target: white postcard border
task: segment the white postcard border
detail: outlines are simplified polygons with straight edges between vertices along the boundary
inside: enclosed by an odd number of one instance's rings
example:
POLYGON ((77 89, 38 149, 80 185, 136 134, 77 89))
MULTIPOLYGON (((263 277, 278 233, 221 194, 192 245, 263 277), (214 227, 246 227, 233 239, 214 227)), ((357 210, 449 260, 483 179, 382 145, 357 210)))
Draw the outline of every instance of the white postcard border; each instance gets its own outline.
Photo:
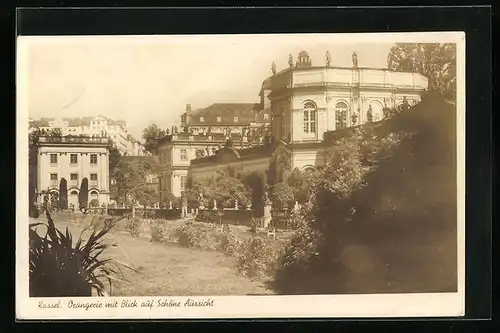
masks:
MULTIPOLYGON (((329 39, 333 43, 345 41, 372 41, 376 38, 381 41, 395 42, 457 42, 457 188, 458 212, 457 230, 458 246, 457 256, 458 268, 458 293, 400 294, 358 295, 274 296, 155 297, 59 298, 40 299, 29 298, 28 283, 29 272, 28 235, 28 193, 27 189, 28 177, 28 115, 27 100, 29 85, 26 78, 27 54, 31 43, 48 43, 66 42, 75 38, 86 38, 90 41, 101 42, 109 42, 104 36, 96 37, 56 37, 52 36, 30 37, 17 37, 17 137, 16 218, 16 319, 52 320, 61 319, 151 319, 174 318, 182 319, 193 318, 311 318, 332 317, 353 318, 382 317, 427 317, 462 316, 465 312, 465 54, 465 34, 461 32, 426 32, 422 33, 320 34, 303 34, 277 35, 281 38, 296 38, 303 36, 308 38, 329 39), (140 307, 141 303, 149 301, 155 304, 163 300, 182 303, 179 307, 168 306, 140 307), (76 303, 101 303, 103 308, 68 308, 69 301, 76 303), (184 306, 188 299, 213 304, 212 306, 184 306), (60 308, 40 308, 40 302, 45 305, 59 302, 60 308), (115 308, 104 307, 105 302, 118 301, 119 306, 115 308), (130 305, 135 299, 137 307, 121 307, 122 302, 130 305)), ((117 39, 129 38, 138 42, 158 42, 162 36, 113 36, 117 39)), ((176 42, 192 42, 197 36, 170 36, 176 42)), ((231 38, 231 34, 230 35, 204 36, 195 42, 206 41, 210 38, 231 38)), ((238 37, 258 38, 263 36, 238 35, 238 37)))

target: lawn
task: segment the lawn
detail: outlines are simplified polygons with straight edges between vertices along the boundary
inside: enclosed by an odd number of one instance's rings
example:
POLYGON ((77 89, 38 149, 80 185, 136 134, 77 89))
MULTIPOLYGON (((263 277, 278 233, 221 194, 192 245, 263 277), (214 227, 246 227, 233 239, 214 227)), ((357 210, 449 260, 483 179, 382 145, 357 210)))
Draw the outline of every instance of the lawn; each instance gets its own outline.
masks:
MULTIPOLYGON (((125 269, 125 277, 131 284, 118 282, 113 285, 111 296, 155 296, 228 295, 253 295, 274 294, 271 290, 265 287, 266 282, 261 280, 253 280, 237 275, 235 268, 235 258, 227 257, 218 252, 184 248, 174 244, 166 244, 151 242, 147 233, 136 239, 123 229, 125 221, 121 221, 105 238, 105 242, 118 244, 118 248, 110 248, 107 254, 119 261, 124 262, 137 269, 139 273, 125 269)), ((83 218, 74 216, 55 216, 54 220, 57 227, 62 231, 67 227, 76 239, 83 228, 92 217, 83 218)), ((45 218, 40 219, 45 223, 45 218)))

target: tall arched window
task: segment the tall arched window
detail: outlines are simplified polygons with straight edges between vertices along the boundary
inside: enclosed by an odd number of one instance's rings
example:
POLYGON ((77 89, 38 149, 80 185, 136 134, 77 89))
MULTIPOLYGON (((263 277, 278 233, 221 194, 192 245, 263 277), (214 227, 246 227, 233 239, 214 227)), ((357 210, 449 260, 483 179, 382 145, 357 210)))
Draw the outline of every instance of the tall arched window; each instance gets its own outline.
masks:
POLYGON ((304 106, 304 132, 307 133, 315 133, 316 131, 316 107, 313 103, 309 102, 307 102, 304 106))
POLYGON ((347 123, 348 107, 346 103, 342 102, 338 102, 336 105, 335 110, 335 120, 336 124, 335 128, 338 129, 347 127, 347 123))

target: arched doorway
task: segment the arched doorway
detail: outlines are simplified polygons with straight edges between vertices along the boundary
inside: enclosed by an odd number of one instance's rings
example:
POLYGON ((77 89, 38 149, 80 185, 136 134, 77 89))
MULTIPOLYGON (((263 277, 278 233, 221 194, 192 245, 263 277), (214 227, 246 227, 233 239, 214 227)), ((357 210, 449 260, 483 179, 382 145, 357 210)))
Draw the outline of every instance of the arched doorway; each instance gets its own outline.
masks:
POLYGON ((341 101, 341 102, 336 103, 335 110, 335 129, 339 129, 348 127, 347 126, 348 112, 349 107, 348 106, 345 102, 341 101))
POLYGON ((68 200, 68 208, 77 210, 79 208, 78 205, 78 191, 74 189, 69 191, 68 200))
POLYGON ((95 204, 97 201, 97 205, 98 207, 99 197, 98 191, 94 190, 91 190, 89 194, 89 205, 95 207, 96 207, 95 204))
POLYGON ((367 121, 377 122, 378 121, 382 120, 384 116, 383 111, 383 106, 381 102, 376 100, 372 100, 374 101, 370 101, 367 112, 366 117, 367 121))

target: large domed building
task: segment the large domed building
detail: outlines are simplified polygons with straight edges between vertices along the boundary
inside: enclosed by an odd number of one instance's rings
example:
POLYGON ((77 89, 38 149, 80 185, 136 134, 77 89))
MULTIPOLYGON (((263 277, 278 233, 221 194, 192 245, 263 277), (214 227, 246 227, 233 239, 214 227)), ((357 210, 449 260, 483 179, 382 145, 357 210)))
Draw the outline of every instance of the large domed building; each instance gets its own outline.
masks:
MULTIPOLYGON (((420 74, 409 72, 395 72, 385 68, 373 68, 361 66, 356 53, 352 53, 352 67, 337 67, 332 65, 329 51, 325 56, 325 63, 315 66, 306 51, 300 51, 295 63, 290 55, 287 69, 277 72, 273 63, 271 76, 265 79, 260 92, 261 103, 270 109, 273 142, 281 142, 290 153, 290 167, 302 170, 324 164, 324 147, 323 140, 325 133, 370 122, 376 122, 384 119, 384 110, 395 108, 404 103, 412 105, 420 101, 422 91, 428 87, 428 79, 420 74)), ((277 152, 255 147, 236 155, 227 150, 228 156, 221 158, 225 153, 224 148, 215 156, 193 160, 191 164, 191 172, 194 179, 213 175, 215 171, 230 166, 242 173, 258 170, 265 172, 277 152)), ((275 150, 280 145, 273 145, 275 150)))

